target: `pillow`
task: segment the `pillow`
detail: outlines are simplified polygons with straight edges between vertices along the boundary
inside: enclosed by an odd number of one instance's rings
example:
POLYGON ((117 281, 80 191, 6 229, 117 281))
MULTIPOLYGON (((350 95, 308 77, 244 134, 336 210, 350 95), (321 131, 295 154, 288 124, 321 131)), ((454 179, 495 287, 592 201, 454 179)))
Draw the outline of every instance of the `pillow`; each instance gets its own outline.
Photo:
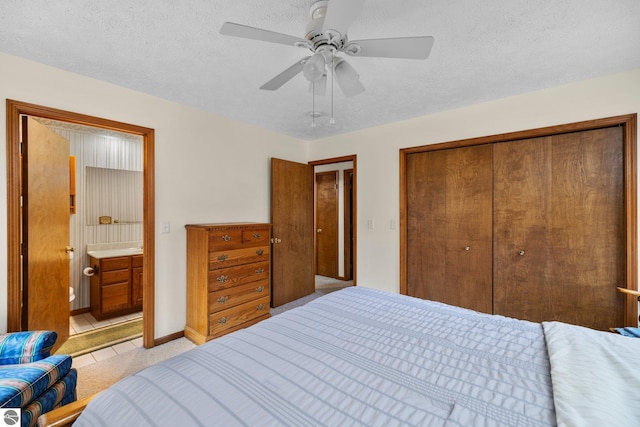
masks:
POLYGON ((52 348, 57 339, 57 333, 52 331, 26 331, 24 332, 15 332, 0 335, 0 365, 28 363, 40 360, 49 356, 52 348))

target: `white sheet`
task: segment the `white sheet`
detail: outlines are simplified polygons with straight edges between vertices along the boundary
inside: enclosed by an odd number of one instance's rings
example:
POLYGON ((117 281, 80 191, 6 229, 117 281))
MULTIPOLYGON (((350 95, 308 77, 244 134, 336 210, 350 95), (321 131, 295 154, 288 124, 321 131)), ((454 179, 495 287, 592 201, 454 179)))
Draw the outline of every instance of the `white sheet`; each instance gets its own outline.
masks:
POLYGON ((563 427, 580 426, 625 427, 640 426, 640 339, 627 337, 612 333, 597 331, 588 328, 556 322, 544 322, 543 326, 550 360, 554 400, 558 426, 563 427))

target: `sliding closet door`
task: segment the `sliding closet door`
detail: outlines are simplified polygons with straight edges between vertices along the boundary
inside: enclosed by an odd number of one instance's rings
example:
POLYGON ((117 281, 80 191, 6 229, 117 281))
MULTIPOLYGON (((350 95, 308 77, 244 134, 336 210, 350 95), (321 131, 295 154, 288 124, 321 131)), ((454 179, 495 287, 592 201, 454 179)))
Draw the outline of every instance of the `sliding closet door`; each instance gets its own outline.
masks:
POLYGON ((495 144, 494 159, 494 313, 536 321, 558 320, 599 329, 623 324, 623 302, 615 288, 625 283, 625 216, 623 173, 623 134, 619 126, 495 144))
POLYGON ((492 147, 488 145, 423 152, 406 155, 407 231, 407 290, 409 295, 492 313, 492 147))

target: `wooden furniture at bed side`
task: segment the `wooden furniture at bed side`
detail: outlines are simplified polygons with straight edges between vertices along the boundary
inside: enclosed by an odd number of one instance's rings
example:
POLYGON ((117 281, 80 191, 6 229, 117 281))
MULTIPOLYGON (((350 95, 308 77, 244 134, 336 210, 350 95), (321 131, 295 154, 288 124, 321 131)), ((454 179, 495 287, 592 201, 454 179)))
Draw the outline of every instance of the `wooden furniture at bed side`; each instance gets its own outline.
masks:
MULTIPOLYGON (((490 137, 405 150, 401 157, 403 190, 401 202, 405 227, 401 272, 401 292, 474 309, 536 321, 557 320, 603 329, 613 324, 633 324, 635 308, 616 294, 616 285, 636 286, 637 259, 634 232, 637 223, 630 216, 629 204, 635 205, 635 164, 628 156, 635 156, 635 138, 613 119, 603 119, 603 125, 587 122, 556 129, 545 136, 546 128, 528 138, 511 135, 492 141, 490 137), (489 206, 491 218, 483 235, 493 235, 492 247, 484 247, 474 243, 474 235, 465 228, 467 223, 482 227, 477 218, 481 206, 489 206), (470 255, 477 247, 485 251, 492 271, 492 288, 488 291, 483 287, 487 269, 455 257, 460 253, 470 255), (491 180, 482 188, 482 169, 472 166, 486 156, 486 146, 490 149, 491 163, 484 168, 491 170, 491 180), (463 279, 478 274, 481 289, 463 279), (492 311, 485 310, 487 297, 492 299, 492 311), (468 156, 463 156, 463 150, 474 151, 468 156), (443 242, 437 239, 439 235, 446 235, 443 242), (446 162, 450 158, 457 158, 457 162, 446 162), (470 299, 461 294, 476 295, 470 299)), ((635 116, 620 118, 627 124, 635 120, 635 116)))
POLYGON ((271 225, 263 223, 226 223, 224 224, 189 224, 185 226, 187 230, 187 323, 184 335, 198 345, 209 340, 248 326, 270 317, 270 235, 271 225))
POLYGON ((55 409, 38 417, 37 422, 37 427, 70 427, 76 420, 89 403, 98 393, 97 393, 55 409))
POLYGON ((90 277, 90 297, 91 313, 98 321, 135 312, 142 310, 142 270, 143 255, 124 256, 98 259, 90 256, 90 265, 97 267, 97 273, 90 277))

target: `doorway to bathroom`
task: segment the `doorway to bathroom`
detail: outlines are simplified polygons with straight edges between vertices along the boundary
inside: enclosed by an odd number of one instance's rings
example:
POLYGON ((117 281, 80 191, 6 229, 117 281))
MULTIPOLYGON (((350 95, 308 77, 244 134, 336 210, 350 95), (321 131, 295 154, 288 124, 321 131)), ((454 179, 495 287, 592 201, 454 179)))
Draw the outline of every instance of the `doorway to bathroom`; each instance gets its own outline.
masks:
MULTIPOLYGON (((7 100, 8 132, 7 150, 8 194, 8 330, 43 329, 66 323, 66 330, 57 331, 63 339, 56 343, 58 348, 70 331, 83 332, 93 326, 103 327, 121 321, 131 322, 142 317, 142 345, 147 348, 154 346, 153 310, 154 228, 153 193, 153 129, 7 100), (76 192, 69 195, 71 214, 69 239, 66 248, 51 247, 51 252, 63 252, 70 272, 66 292, 47 292, 46 285, 29 281, 28 264, 22 265, 23 251, 27 244, 25 230, 34 229, 37 221, 47 224, 48 217, 34 219, 23 215, 29 208, 29 185, 25 186, 25 195, 21 194, 24 170, 29 170, 28 160, 21 163, 21 122, 27 115, 71 141, 70 155, 75 158, 75 168, 71 168, 73 161, 68 161, 67 172, 71 184, 75 170, 76 192), (109 288, 109 297, 105 307, 113 309, 111 313, 98 313, 95 324, 83 323, 70 326, 69 315, 92 315, 90 272, 85 271, 91 262, 86 249, 102 249, 115 244, 127 244, 126 250, 138 249, 141 253, 123 254, 132 260, 130 282, 137 282, 137 296, 145 295, 138 307, 123 307, 121 283, 109 288), (111 188, 113 195, 129 192, 139 199, 135 206, 122 209, 104 207, 106 197, 89 197, 87 186, 101 178, 107 179, 106 188, 111 188), (52 310, 32 316, 24 297, 30 295, 44 295, 48 305, 66 307, 66 320, 59 322, 46 316, 62 316, 48 312, 64 312, 64 310, 52 310), (101 210, 109 210, 114 213, 94 214, 101 210), (138 262, 134 268, 134 255, 140 255, 138 262), (140 183, 140 190, 134 190, 136 182, 140 183), (112 151, 120 152, 115 156, 108 155, 112 151), (110 224, 102 217, 111 217, 110 224)), ((47 175, 52 172, 50 167, 46 170, 30 170, 34 175, 47 175)), ((126 296, 128 302, 140 302, 133 296, 126 296)), ((56 229, 55 224, 50 224, 50 230, 56 229)))

